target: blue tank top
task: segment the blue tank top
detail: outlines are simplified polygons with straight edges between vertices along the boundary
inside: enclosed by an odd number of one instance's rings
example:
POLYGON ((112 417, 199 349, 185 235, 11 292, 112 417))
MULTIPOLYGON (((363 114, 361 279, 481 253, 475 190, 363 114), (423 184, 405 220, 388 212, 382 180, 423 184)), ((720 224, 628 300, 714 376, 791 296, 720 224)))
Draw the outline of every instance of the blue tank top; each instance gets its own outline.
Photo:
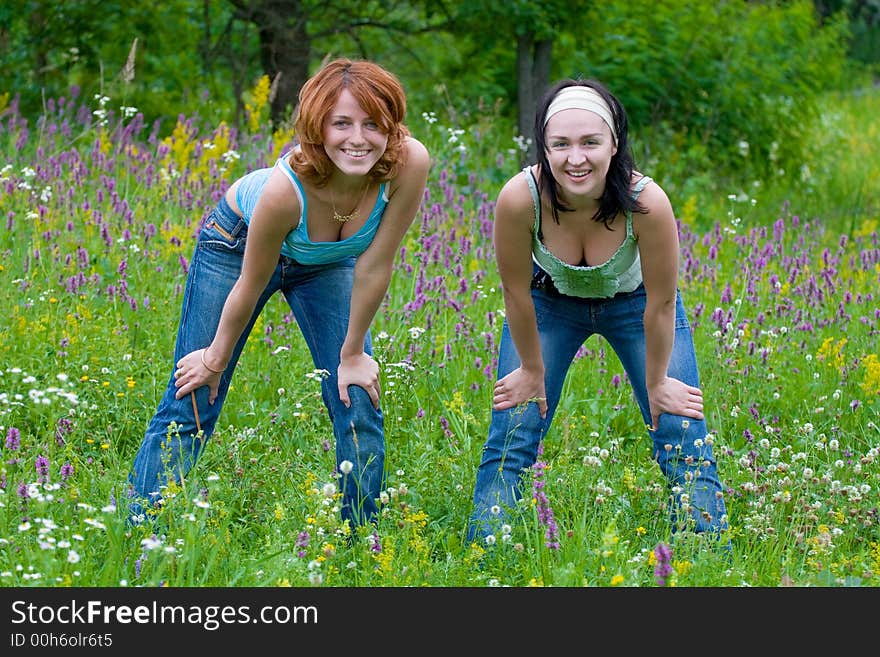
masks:
MULTIPOLYGON (((309 239, 306 220, 307 210, 305 193, 301 183, 287 161, 287 153, 278 159, 275 165, 281 169, 292 183, 300 205, 301 211, 298 225, 286 236, 281 249, 281 254, 291 258, 299 263, 310 265, 331 263, 353 256, 358 256, 368 248, 374 237, 389 199, 386 195, 386 183, 380 183, 377 200, 365 223, 353 236, 334 242, 314 242, 309 239)), ((274 167, 268 167, 253 171, 244 176, 236 191, 236 200, 245 222, 249 223, 257 202, 274 167)))

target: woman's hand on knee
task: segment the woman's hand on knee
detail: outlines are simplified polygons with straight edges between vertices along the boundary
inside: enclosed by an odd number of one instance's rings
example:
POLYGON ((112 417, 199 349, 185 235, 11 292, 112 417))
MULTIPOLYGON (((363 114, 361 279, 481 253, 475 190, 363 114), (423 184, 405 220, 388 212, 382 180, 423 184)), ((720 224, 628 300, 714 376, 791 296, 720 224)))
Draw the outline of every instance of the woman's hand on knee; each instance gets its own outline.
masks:
POLYGON ((703 420, 703 398, 702 391, 698 388, 671 377, 667 377, 657 385, 648 388, 648 394, 652 423, 652 431, 657 429, 660 414, 666 413, 703 420))
POLYGON ((190 352, 177 361, 177 367, 174 373, 176 391, 175 395, 176 399, 180 399, 206 384, 209 388, 209 403, 213 404, 219 393, 219 388, 222 372, 210 369, 203 360, 204 348, 190 352))
POLYGON ((493 410, 505 410, 529 402, 537 402, 541 417, 546 418, 548 408, 543 373, 531 372, 520 367, 514 370, 495 383, 493 394, 493 410))
POLYGON ((349 385, 355 385, 364 389, 370 397, 374 408, 378 409, 380 396, 379 369, 378 365, 374 359, 365 353, 349 356, 341 359, 337 372, 338 376, 338 392, 340 399, 348 409, 351 405, 348 389, 349 385))

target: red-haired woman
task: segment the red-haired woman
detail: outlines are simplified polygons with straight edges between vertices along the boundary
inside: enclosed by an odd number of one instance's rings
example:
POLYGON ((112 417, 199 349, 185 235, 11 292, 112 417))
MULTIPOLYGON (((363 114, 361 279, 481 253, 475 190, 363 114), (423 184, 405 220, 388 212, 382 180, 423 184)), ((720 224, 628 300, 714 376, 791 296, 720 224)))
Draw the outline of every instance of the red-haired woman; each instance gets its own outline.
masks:
POLYGON ((326 372, 321 391, 333 425, 343 501, 341 515, 355 526, 374 519, 383 482, 384 437, 377 363, 372 359, 369 327, 389 285, 395 253, 421 205, 429 167, 428 151, 405 127, 406 98, 399 79, 375 63, 342 59, 328 63, 301 88, 295 126, 299 144, 269 168, 256 170, 235 181, 205 222, 197 241, 187 278, 175 350, 175 364, 164 396, 147 429, 129 476, 129 521, 136 524, 155 513, 169 479, 179 483, 189 472, 214 429, 239 356, 261 310, 272 295, 280 291, 288 303, 312 355, 315 367, 326 372))

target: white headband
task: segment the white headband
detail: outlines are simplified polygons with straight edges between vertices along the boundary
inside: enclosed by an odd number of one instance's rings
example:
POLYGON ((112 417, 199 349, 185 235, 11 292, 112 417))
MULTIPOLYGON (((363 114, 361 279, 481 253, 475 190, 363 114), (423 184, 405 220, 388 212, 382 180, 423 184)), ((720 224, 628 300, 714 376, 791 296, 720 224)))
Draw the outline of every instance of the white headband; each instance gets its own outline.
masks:
POLYGON ((609 127, 616 146, 617 137, 612 114, 610 107, 601 95, 591 87, 577 85, 566 87, 558 92, 549 105, 544 120, 545 127, 551 116, 565 109, 581 109, 590 111, 598 115, 609 127))

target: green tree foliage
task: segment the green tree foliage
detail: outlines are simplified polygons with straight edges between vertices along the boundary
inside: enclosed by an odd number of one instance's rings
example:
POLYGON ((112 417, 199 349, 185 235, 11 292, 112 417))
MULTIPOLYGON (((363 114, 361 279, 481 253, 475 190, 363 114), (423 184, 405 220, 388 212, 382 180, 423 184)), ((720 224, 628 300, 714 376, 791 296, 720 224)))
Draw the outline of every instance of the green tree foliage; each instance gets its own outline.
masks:
MULTIPOLYGON (((712 166, 755 169, 755 177, 785 169, 802 156, 820 93, 852 81, 846 56, 852 42, 847 17, 865 2, 840 0, 818 13, 810 0, 783 2, 652 0, 594 2, 457 0, 384 3, 373 0, 178 0, 139 4, 110 0, 11 0, 0 6, 0 94, 20 95, 23 115, 38 116, 46 99, 67 95, 71 86, 80 86, 86 99, 99 92, 143 112, 148 123, 157 118, 197 115, 209 120, 229 119, 233 107, 238 125, 246 93, 264 73, 277 82, 272 95, 274 121, 288 116, 301 83, 326 57, 349 56, 375 59, 397 73, 408 90, 411 111, 436 113, 451 126, 481 125, 480 131, 529 136, 535 102, 549 82, 564 76, 597 77, 619 94, 630 113, 633 129, 654 139, 638 139, 650 161, 685 172, 712 166), (134 79, 128 82, 120 76, 135 40, 134 79), (653 157, 650 143, 658 144, 664 157, 653 157)), ((863 7, 858 15, 865 26, 871 13, 863 7)))
POLYGON ((823 19, 833 18, 844 12, 849 19, 852 36, 849 42, 848 55, 854 59, 869 65, 876 71, 880 68, 880 0, 813 0, 817 10, 823 19))
POLYGON ((228 22, 230 12, 221 4, 194 0, 170 0, 159 3, 134 3, 123 0, 74 0, 63 2, 48 0, 11 0, 0 5, 0 92, 19 97, 22 115, 35 116, 42 112, 44 100, 67 96, 80 90, 88 97, 95 94, 110 95, 113 99, 138 108, 149 120, 199 112, 208 113, 215 104, 218 116, 228 114, 235 101, 229 94, 230 62, 244 59, 236 53, 254 51, 250 44, 243 43, 222 26, 213 38, 223 41, 223 50, 217 53, 209 26, 228 22), (127 83, 120 75, 136 38, 137 44, 134 60, 134 79, 127 83))
POLYGON ((609 2, 594 6, 573 37, 577 47, 571 59, 557 64, 559 73, 600 78, 621 96, 636 130, 650 129, 667 137, 663 150, 673 145, 688 161, 753 167, 756 177, 771 174, 802 158, 821 93, 844 84, 846 71, 847 22, 842 14, 821 24, 810 1, 801 0, 785 3, 758 3, 734 0, 717 3, 695 3, 682 0, 657 0, 649 3, 609 2))

